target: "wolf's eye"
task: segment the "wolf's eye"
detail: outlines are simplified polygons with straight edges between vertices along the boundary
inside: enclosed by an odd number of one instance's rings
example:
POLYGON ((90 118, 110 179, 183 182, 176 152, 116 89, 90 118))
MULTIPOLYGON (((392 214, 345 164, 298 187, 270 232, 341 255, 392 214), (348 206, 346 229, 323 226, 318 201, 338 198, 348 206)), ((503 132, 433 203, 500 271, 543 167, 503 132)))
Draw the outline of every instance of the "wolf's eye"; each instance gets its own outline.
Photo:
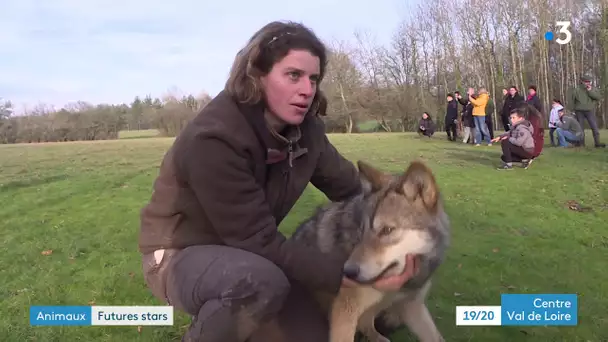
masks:
POLYGON ((394 231, 394 227, 388 226, 384 226, 380 231, 380 235, 383 236, 389 235, 390 234, 394 231))

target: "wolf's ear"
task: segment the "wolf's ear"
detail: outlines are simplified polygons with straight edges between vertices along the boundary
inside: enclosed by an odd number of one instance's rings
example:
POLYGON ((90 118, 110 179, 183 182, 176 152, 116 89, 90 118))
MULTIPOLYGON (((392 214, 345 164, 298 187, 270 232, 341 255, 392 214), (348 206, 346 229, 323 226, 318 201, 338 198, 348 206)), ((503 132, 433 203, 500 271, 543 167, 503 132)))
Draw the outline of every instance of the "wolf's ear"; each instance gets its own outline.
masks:
POLYGON ((374 192, 379 190, 390 182, 390 176, 375 168, 369 164, 363 161, 358 161, 357 164, 359 171, 360 178, 363 188, 364 193, 374 192))
POLYGON ((439 190, 434 176, 430 168, 420 161, 413 161, 408 168, 405 173, 401 176, 399 184, 396 191, 414 202, 418 198, 423 202, 425 207, 430 211, 434 211, 437 206, 439 195, 439 190))

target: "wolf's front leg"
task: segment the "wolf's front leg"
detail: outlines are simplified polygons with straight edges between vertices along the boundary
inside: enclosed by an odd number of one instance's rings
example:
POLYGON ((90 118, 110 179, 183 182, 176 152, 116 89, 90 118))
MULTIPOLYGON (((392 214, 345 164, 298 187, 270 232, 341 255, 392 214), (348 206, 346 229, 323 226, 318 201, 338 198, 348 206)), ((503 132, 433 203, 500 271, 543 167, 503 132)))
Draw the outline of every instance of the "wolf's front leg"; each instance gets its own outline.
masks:
POLYGON ((413 301, 407 303, 403 312, 403 318, 404 322, 412 333, 418 337, 419 341, 424 342, 443 342, 445 341, 437 328, 431 315, 425 303, 423 298, 418 298, 413 301))
POLYGON ((362 312, 357 301, 357 289, 342 288, 332 304, 330 315, 330 342, 353 342, 356 334, 358 320, 362 312))
POLYGON ((353 342, 357 331, 358 322, 360 318, 367 309, 379 302, 382 297, 379 292, 371 288, 342 288, 332 304, 330 316, 330 342, 353 342))
POLYGON ((362 334, 366 337, 368 341, 373 342, 392 342, 388 338, 380 334, 376 329, 374 325, 374 322, 377 314, 377 310, 367 310, 361 317, 359 321, 358 327, 362 334))
POLYGON ((342 288, 338 294, 332 305, 330 315, 329 342, 353 342, 357 331, 359 320, 365 311, 379 302, 382 298, 382 294, 373 288, 361 287, 355 288, 342 288))

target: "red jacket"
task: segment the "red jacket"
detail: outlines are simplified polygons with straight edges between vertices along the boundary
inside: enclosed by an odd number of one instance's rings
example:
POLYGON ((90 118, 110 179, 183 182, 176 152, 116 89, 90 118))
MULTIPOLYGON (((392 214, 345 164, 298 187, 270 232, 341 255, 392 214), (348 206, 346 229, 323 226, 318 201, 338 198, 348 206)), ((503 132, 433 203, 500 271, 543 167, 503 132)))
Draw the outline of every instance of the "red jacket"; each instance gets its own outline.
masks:
POLYGON ((531 115, 528 119, 534 128, 533 138, 535 146, 533 154, 533 157, 538 157, 541 153, 543 148, 544 142, 544 129, 541 121, 539 116, 535 115, 531 115))

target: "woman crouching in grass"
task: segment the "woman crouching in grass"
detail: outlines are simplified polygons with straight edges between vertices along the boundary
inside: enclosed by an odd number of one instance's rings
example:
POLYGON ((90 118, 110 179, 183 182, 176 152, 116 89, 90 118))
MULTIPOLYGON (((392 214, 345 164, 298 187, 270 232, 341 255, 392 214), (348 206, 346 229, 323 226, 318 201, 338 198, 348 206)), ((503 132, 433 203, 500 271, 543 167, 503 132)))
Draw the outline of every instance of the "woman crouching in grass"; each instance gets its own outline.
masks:
POLYGON ((493 139, 492 142, 501 142, 502 154, 501 158, 503 162, 502 166, 497 169, 502 170, 510 170, 514 161, 519 162, 523 162, 523 166, 527 168, 534 152, 535 144, 533 136, 534 132, 534 127, 526 118, 524 112, 525 108, 516 108, 510 112, 511 129, 502 135, 493 139))
MULTIPOLYGON (((340 154, 326 136, 324 123, 320 117, 326 104, 323 95, 318 90, 327 66, 327 52, 324 45, 312 31, 300 24, 273 22, 260 29, 236 56, 225 88, 186 126, 164 157, 150 202, 142 209, 139 248, 142 254, 144 278, 151 292, 160 300, 193 317, 182 341, 226 342, 287 341, 294 342, 327 342, 329 330, 327 316, 316 304, 311 292, 319 290, 335 295, 342 287, 361 286, 343 277, 343 256, 322 255, 310 247, 286 238, 278 229, 310 182, 332 201, 342 201, 358 195, 362 189, 358 173, 354 165, 340 154)), ((409 269, 403 274, 378 280, 373 286, 382 290, 399 289, 413 274, 413 259, 408 258, 409 269)))
POLYGON ((431 118, 427 112, 424 112, 419 122, 418 134, 421 136, 426 136, 430 138, 432 137, 435 131, 435 125, 431 118))

